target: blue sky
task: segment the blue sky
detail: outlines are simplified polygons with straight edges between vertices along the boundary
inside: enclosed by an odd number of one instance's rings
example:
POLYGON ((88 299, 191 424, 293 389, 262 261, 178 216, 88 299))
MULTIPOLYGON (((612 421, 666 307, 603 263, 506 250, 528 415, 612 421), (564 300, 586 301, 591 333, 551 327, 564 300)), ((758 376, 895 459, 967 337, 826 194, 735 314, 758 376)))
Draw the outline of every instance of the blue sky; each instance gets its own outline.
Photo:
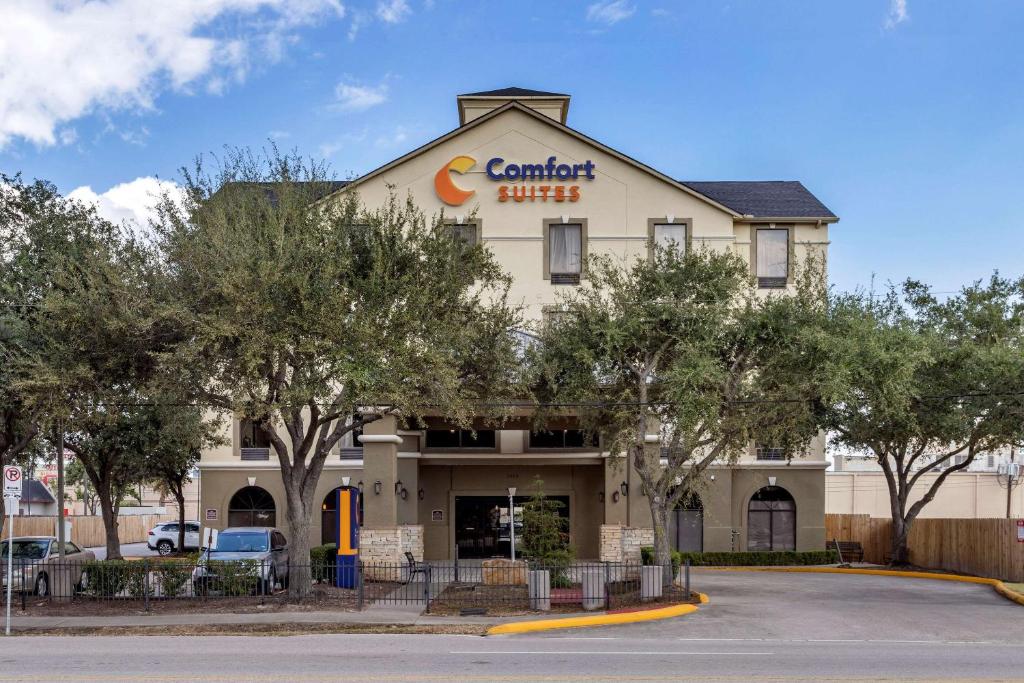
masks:
POLYGON ((284 147, 327 158, 340 178, 365 172, 456 126, 455 94, 512 85, 571 93, 570 125, 679 179, 799 179, 843 219, 832 231, 831 276, 841 289, 915 276, 945 292, 997 269, 1021 275, 1024 238, 1014 207, 1024 175, 1024 59, 1014 47, 1024 32, 1024 4, 1008 1, 970 3, 921 0, 665 2, 614 0, 571 2, 474 2, 450 0, 178 0, 166 4, 140 0, 0 0, 0 42, 12 48, 0 53, 0 169, 53 180, 62 190, 96 200, 115 217, 140 215, 154 177, 172 181, 197 153, 216 151, 226 144, 260 146, 271 137, 284 147))

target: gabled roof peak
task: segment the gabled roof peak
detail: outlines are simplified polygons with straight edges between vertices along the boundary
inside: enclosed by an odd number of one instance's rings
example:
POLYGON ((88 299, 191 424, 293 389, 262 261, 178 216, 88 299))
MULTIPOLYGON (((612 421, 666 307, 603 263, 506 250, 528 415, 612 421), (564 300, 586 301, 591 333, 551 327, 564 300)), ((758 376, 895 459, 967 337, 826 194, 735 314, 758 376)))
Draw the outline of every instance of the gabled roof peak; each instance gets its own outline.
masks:
POLYGON ((515 87, 507 87, 500 89, 461 94, 457 97, 497 97, 502 98, 507 97, 511 98, 524 97, 537 97, 568 98, 569 94, 551 92, 515 87))

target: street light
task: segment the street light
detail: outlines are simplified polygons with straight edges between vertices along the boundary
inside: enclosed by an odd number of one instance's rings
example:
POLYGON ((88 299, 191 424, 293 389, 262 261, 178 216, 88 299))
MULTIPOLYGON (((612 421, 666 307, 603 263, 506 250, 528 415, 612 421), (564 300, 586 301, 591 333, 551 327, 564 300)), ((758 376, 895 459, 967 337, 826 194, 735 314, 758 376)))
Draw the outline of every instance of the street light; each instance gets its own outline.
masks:
POLYGON ((510 519, 510 539, 511 557, 512 561, 515 561, 515 530, 514 507, 514 498, 516 491, 516 487, 508 487, 510 519))

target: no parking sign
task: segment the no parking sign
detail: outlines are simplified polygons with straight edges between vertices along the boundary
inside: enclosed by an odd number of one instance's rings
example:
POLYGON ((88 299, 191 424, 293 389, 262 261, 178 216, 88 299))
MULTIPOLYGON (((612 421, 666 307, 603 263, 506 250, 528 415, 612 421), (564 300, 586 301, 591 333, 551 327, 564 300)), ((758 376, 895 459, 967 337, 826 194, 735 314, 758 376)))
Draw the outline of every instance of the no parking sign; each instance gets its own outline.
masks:
POLYGON ((22 495, 22 468, 11 465, 3 467, 3 497, 10 498, 20 499, 22 495))
POLYGON ((1018 519, 1017 522, 1017 543, 1024 543, 1024 519, 1018 519))

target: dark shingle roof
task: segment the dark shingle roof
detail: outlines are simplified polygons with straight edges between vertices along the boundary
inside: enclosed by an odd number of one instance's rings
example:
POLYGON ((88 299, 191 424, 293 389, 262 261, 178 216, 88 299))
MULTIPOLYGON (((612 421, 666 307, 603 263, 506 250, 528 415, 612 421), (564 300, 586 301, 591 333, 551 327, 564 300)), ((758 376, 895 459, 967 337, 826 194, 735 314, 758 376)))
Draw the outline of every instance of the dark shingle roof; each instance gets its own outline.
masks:
POLYGON ((798 181, 678 181, 688 187, 744 215, 751 215, 755 217, 786 217, 835 218, 834 214, 798 181))
POLYGON ((21 500, 24 502, 41 503, 47 504, 56 502, 56 499, 40 480, 23 478, 22 483, 22 496, 21 500))
POLYGON ((569 95, 562 93, 558 93, 534 90, 515 87, 510 87, 495 90, 470 93, 464 93, 458 97, 568 97, 569 95))

